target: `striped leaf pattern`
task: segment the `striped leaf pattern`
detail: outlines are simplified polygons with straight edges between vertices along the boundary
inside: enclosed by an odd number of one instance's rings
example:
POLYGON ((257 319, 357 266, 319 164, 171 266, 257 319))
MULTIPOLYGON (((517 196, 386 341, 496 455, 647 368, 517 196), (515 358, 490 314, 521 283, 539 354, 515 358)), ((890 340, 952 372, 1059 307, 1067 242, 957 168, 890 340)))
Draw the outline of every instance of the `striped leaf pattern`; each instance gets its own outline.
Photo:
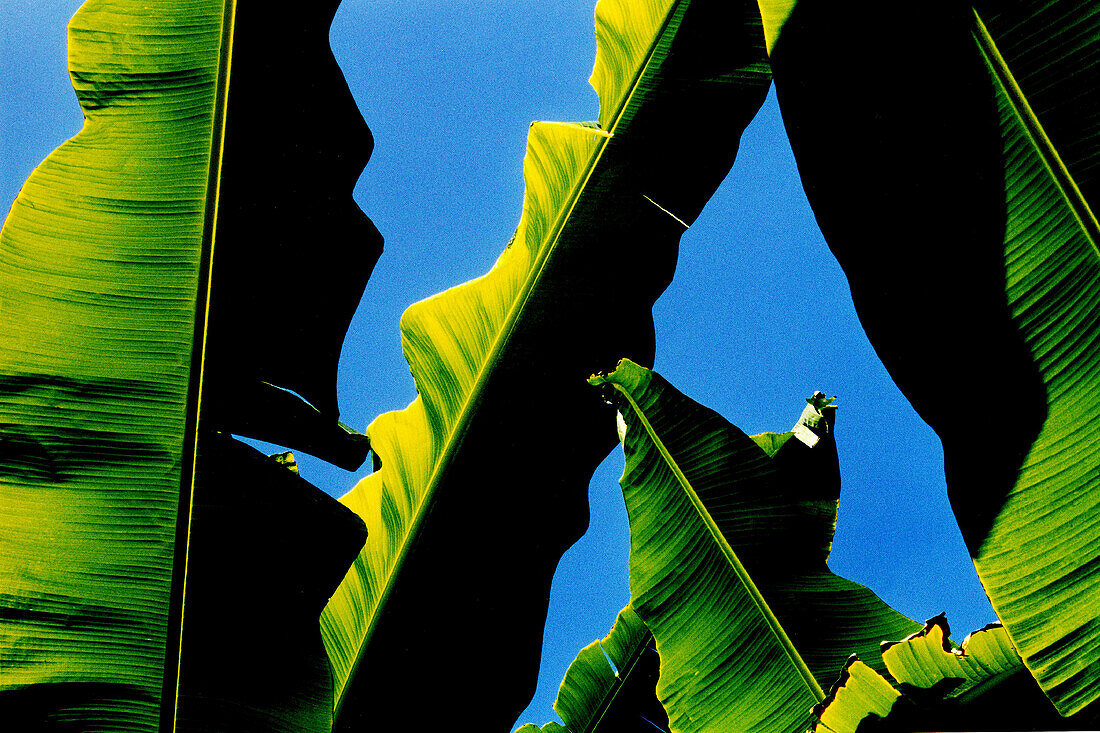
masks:
POLYGON ((568 731, 572 733, 594 733, 598 731, 667 730, 667 718, 657 700, 655 693, 659 662, 651 634, 629 605, 619 613, 613 627, 604 638, 593 642, 580 651, 567 670, 554 703, 554 709, 565 723, 564 727, 553 721, 540 727, 530 724, 521 727, 516 733, 568 731))
POLYGON ((592 383, 610 385, 618 401, 626 466, 622 482, 631 528, 631 603, 654 635, 661 658, 661 678, 657 692, 668 713, 671 731, 719 730, 731 725, 743 730, 797 730, 807 722, 809 710, 822 695, 819 680, 832 681, 849 653, 876 648, 881 640, 914 630, 918 626, 894 611, 864 587, 833 575, 825 565, 834 529, 839 491, 839 472, 831 429, 833 408, 815 395, 792 432, 747 437, 714 412, 681 395, 658 375, 625 359, 611 375, 594 377, 592 383))
MULTIPOLYGON (((813 727, 814 733, 854 733, 869 727, 889 733, 912 733, 925 730, 1064 730, 1065 722, 1049 703, 1028 674, 1006 630, 999 622, 969 634, 958 649, 948 641, 949 628, 943 614, 927 621, 923 629, 899 641, 882 644, 881 658, 894 681, 893 685, 853 654, 825 701, 814 710, 820 719, 813 727)), ((1088 727, 1088 722, 1079 718, 1072 727, 1088 727)))
POLYGON ((165 667, 178 652, 179 634, 169 623, 180 495, 195 442, 187 433, 193 338, 203 250, 209 241, 211 157, 218 142, 216 120, 223 55, 224 4, 198 0, 173 0, 148 7, 143 4, 90 0, 69 25, 69 70, 86 119, 83 129, 36 168, 13 205, 0 237, 0 559, 5 572, 0 605, 0 682, 5 720, 19 730, 68 722, 86 730, 157 730, 165 667))
POLYGON ((995 83, 1003 149, 1007 219, 1005 242, 1006 292, 1014 320, 1027 345, 1047 393, 1047 417, 1020 468, 1016 482, 974 561, 994 606, 1029 668, 1063 714, 1075 714, 1100 697, 1100 432, 1094 428, 1100 414, 1100 230, 1094 213, 1100 190, 1096 177, 1100 159, 1100 106, 1093 91, 1100 63, 1100 6, 1093 2, 1008 3, 990 13, 976 13, 974 35, 995 83), (1037 27, 1057 30, 1053 33, 1034 34, 1037 27))

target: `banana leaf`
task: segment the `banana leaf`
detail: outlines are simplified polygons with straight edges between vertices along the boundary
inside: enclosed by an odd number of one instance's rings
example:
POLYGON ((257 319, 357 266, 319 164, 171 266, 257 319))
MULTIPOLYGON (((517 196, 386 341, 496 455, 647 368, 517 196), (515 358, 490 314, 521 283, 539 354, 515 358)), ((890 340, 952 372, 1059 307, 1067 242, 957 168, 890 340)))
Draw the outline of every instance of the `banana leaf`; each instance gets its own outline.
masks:
POLYGON ((565 548, 587 527, 587 481, 615 441, 608 410, 584 384, 584 377, 628 354, 641 361, 653 359, 652 303, 672 277, 678 240, 732 165, 741 131, 761 104, 769 82, 757 14, 751 5, 704 0, 601 1, 596 7, 597 55, 592 81, 601 101, 598 124, 535 123, 530 130, 524 168, 525 198, 517 232, 489 274, 412 306, 403 316, 400 337, 420 395, 406 410, 382 415, 367 429, 378 469, 341 499, 365 519, 371 539, 323 616, 323 629, 336 676, 338 729, 406 727, 408 708, 396 704, 414 678, 433 704, 416 712, 419 727, 450 726, 454 711, 485 695, 485 679, 492 679, 492 709, 482 710, 482 726, 503 729, 512 723, 533 694, 552 573, 565 548), (469 653, 442 655, 459 638, 469 653), (597 315, 611 311, 620 315, 614 322, 597 315), (422 675, 430 658, 431 676, 422 675))
POLYGON ((373 150, 373 140, 328 44, 329 27, 341 0, 321 0, 304 9, 298 3, 236 4, 225 131, 218 184, 217 241, 222 244, 214 258, 206 346, 204 421, 213 427, 304 451, 349 470, 359 468, 369 452, 366 439, 339 421, 336 393, 337 364, 345 335, 382 248, 382 236, 352 198, 352 190, 373 150))
POLYGON ((1100 250, 1095 212, 1099 102, 1093 92, 1100 81, 1100 9, 1094 1, 1015 1, 968 6, 944 2, 907 6, 861 2, 838 8, 819 3, 761 3, 781 109, 806 191, 826 239, 848 276, 855 305, 868 336, 898 385, 943 441, 949 498, 983 586, 1026 664, 1061 713, 1076 714, 1100 696, 1100 431, 1100 250))
POLYGON ((628 604, 619 614, 607 636, 590 644, 580 651, 567 670, 554 703, 554 709, 564 722, 564 726, 552 721, 540 727, 530 724, 520 727, 515 733, 555 733, 562 730, 577 733, 593 733, 600 730, 617 732, 667 730, 668 720, 654 693, 659 674, 659 658, 653 646, 653 636, 628 604))
POLYGON ((928 621, 923 629, 898 642, 883 643, 881 658, 895 681, 893 685, 853 655, 824 703, 814 710, 820 719, 813 729, 814 733, 853 733, 868 730, 896 733, 913 733, 926 730, 1055 730, 1070 727, 1082 728, 1089 722, 1080 718, 1067 721, 1060 717, 1025 669, 1005 628, 998 622, 968 635, 959 649, 948 642, 950 630, 943 614, 928 621))
MULTIPOLYGON (((257 246, 297 260, 296 273, 325 267, 343 237, 363 242, 369 260, 378 249, 377 233, 351 208, 349 164, 336 166, 335 188, 317 184, 339 149, 293 145, 271 157, 273 144, 330 124, 339 130, 326 138, 338 146, 362 121, 343 123, 351 100, 324 46, 334 3, 289 20, 280 3, 236 11, 233 1, 173 0, 159 3, 89 0, 69 23, 69 66, 86 124, 33 171, 13 205, 0 234, 0 561, 0 717, 11 730, 208 730, 224 724, 238 730, 329 730, 332 688, 316 622, 320 609, 364 541, 362 522, 294 474, 218 433, 237 429, 268 390, 306 395, 315 407, 294 396, 288 404, 316 418, 301 425, 285 415, 272 422, 276 433, 352 464, 366 454, 362 442, 338 426, 332 401, 334 360, 345 324, 370 269, 357 254, 331 282, 298 284, 288 295, 287 267, 254 263, 257 246), (323 244, 284 239, 275 232, 298 233, 291 198, 307 186, 332 202, 333 225, 311 231, 323 244), (283 99, 283 86, 308 82, 326 93, 343 88, 345 97, 284 106, 279 125, 270 122, 271 99, 283 99), (256 354, 255 310, 268 308, 283 308, 297 314, 256 354), (319 353, 317 365, 304 370, 283 342, 304 335, 304 346, 319 353), (265 45, 293 40, 291 71, 265 45), (307 174, 309 178, 271 196, 257 186, 307 174), (267 648, 275 636, 286 639, 287 655, 275 661, 267 648), (314 312, 337 322, 314 330, 314 312)), ((358 146, 359 163, 370 146, 358 146)))
POLYGON ((654 635, 662 669, 656 693, 667 710, 672 731, 723 730, 802 730, 812 706, 822 698, 822 681, 832 681, 850 653, 876 649, 880 641, 919 628, 860 585, 837 576, 827 568, 839 499, 839 470, 832 430, 835 407, 819 393, 811 398, 792 431, 748 437, 714 412, 685 397, 655 373, 624 359, 612 374, 592 377, 591 382, 605 387, 619 408, 619 430, 627 460, 622 485, 631 527, 630 583, 633 607, 654 635))

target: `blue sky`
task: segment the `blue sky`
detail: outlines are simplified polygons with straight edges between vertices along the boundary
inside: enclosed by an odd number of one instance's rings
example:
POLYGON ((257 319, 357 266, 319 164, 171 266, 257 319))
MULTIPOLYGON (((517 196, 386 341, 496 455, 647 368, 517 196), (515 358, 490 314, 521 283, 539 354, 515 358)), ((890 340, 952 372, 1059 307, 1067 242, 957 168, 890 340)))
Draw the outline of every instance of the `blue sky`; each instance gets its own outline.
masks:
MULTIPOLYGON (((815 388, 839 396, 837 436, 843 477, 840 519, 830 566, 835 572, 867 585, 900 610, 919 621, 945 610, 958 638, 994 619, 947 505, 939 441, 891 382, 855 318, 844 277, 822 239, 802 192, 773 94, 745 135, 735 168, 682 242, 676 279, 656 306, 657 370, 693 398, 717 410, 748 433, 788 429, 815 388)), ((378 412, 403 408, 416 393, 400 350, 397 319, 408 304, 486 272, 506 243, 519 217, 522 192, 521 168, 527 127, 532 120, 582 121, 596 118, 597 98, 587 83, 595 51, 591 0, 520 1, 456 0, 452 2, 345 0, 333 25, 332 46, 376 141, 375 152, 355 190, 356 199, 386 237, 386 247, 344 344, 339 387, 344 421, 362 430, 378 412)), ((0 204, 5 212, 31 168, 80 126, 81 116, 64 67, 64 25, 79 3, 72 0, 2 0, 0 8, 0 204)), ((618 449, 603 464, 591 483, 592 525, 587 535, 565 554, 554 581, 537 696, 518 722, 545 722, 565 668, 580 648, 604 633, 629 597, 626 582, 628 528, 617 481, 623 466, 618 449)), ((336 496, 351 488, 358 476, 300 456, 304 477, 336 496)), ((722 125, 722 120, 685 120, 685 135, 693 125, 722 125)))

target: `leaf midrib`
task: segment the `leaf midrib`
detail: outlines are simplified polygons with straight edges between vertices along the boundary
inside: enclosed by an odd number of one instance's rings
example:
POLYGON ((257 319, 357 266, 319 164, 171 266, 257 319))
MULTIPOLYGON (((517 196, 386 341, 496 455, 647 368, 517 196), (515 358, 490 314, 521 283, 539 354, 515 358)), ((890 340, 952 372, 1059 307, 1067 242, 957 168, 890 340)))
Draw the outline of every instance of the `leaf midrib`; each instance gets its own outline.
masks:
POLYGON ((339 718, 346 692, 357 673, 379 617, 411 547, 418 537, 426 507, 430 505, 442 476, 453 460, 454 446, 459 444, 469 425, 473 405, 477 404, 488 380, 504 353, 518 322, 541 278, 548 262, 555 251, 560 237, 598 164, 615 133, 653 59, 654 53, 664 39, 670 23, 681 7, 692 0, 674 0, 632 80, 629 93, 624 95, 613 118, 611 130, 605 131, 595 127, 590 131, 603 137, 596 152, 591 156, 583 174, 573 187, 548 236, 540 247, 540 252, 494 343, 460 412, 454 428, 447 437, 428 482, 428 487, 418 505, 411 525, 406 533, 367 626, 348 674, 335 696, 334 721, 339 718))
POLYGON ((1043 161, 1051 178, 1058 187, 1078 222, 1084 235, 1091 245, 1094 253, 1100 257, 1100 224, 1072 175, 1068 169, 1016 79, 1010 67, 984 23, 977 9, 972 7, 974 23, 973 36, 988 66, 993 72, 1034 147, 1043 161))
MULTIPOLYGON (((180 584, 179 609, 177 634, 178 646, 175 650, 174 671, 166 666, 159 729, 173 732, 177 731, 182 666, 187 587, 191 542, 191 529, 198 464, 199 436, 210 313, 217 221, 221 190, 221 171, 224 158, 226 123, 235 26, 236 0, 224 0, 218 76, 215 98, 215 108, 212 126, 208 177, 201 248, 199 282, 196 294, 196 316, 195 331, 197 343, 192 343, 191 382, 187 426, 183 444, 185 464, 182 468, 180 505, 176 519, 177 524, 175 552, 179 552, 180 539, 183 539, 182 577, 180 584), (172 697, 170 721, 164 714, 169 685, 172 697)), ((166 660, 174 650, 167 649, 166 660)))
MULTIPOLYGON (((597 715, 593 716, 591 725, 575 733, 595 733, 599 728, 604 718, 622 690, 653 639, 652 633, 646 628, 641 641, 631 652, 625 666, 625 671, 620 672, 615 675, 616 679, 612 687, 604 697, 597 711, 597 715)), ((602 640, 598 642, 602 650, 603 645, 602 640)))
POLYGON ((746 570, 681 469, 632 395, 620 383, 612 382, 613 386, 623 395, 635 412, 650 439, 675 477, 714 541, 746 590, 794 668, 799 674, 806 688, 820 704, 825 698, 823 691, 746 570))

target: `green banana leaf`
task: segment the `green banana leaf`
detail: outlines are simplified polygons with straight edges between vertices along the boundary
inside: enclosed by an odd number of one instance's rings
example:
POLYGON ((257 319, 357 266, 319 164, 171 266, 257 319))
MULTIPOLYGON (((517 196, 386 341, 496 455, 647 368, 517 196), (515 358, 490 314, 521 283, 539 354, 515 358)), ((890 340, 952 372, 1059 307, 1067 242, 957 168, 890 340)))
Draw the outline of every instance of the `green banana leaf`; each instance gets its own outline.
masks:
MULTIPOLYGON (((953 648, 948 639, 950 631, 943 614, 928 621, 923 629, 898 642, 883 643, 881 658, 895 681, 893 685, 853 655, 824 703, 815 710, 820 720, 813 728, 814 733, 854 733, 859 730, 905 733, 928 730, 1055 730, 1066 724, 1027 673, 1006 630, 998 622, 968 635, 960 648, 953 648)), ((1079 727, 1084 721, 1078 720, 1073 723, 1079 727)))
MULTIPOLYGON (((266 392, 293 389, 317 404, 290 397, 283 403, 314 417, 299 424, 285 414, 272 422, 274 433, 352 463, 366 451, 335 419, 333 360, 343 334, 334 308, 357 298, 371 267, 337 273, 344 292, 303 309, 316 295, 308 284, 278 304, 298 314, 284 325, 290 338, 309 330, 316 311, 337 320, 302 344, 318 351, 318 364, 303 371, 289 349, 285 358, 249 351, 258 337, 247 311, 289 284, 269 276, 283 267, 252 263, 258 245, 303 259, 298 270, 324 267, 326 247, 310 242, 310 254, 274 233, 294 191, 271 197, 257 186, 326 167, 325 156, 289 151, 268 160, 272 141, 333 124, 336 146, 363 122, 343 123, 350 95, 306 109, 287 105, 280 129, 268 119, 279 85, 310 82, 325 90, 343 85, 327 50, 326 29, 334 4, 289 25, 277 5, 250 6, 236 15, 233 1, 177 0, 155 3, 89 0, 69 23, 69 70, 86 121, 80 133, 53 152, 23 185, 0 234, 0 508, 0 719, 8 730, 208 730, 216 728, 317 731, 331 728, 331 684, 316 617, 365 539, 362 521, 294 474, 216 431, 235 432, 266 392), (280 43, 293 38, 291 70, 268 80, 276 56, 256 54, 281 23, 280 43), (275 637, 285 639, 285 654, 269 649, 275 637)), ((359 212, 342 215, 356 222, 355 233, 335 214, 350 204, 350 174, 335 176, 348 194, 318 238, 355 236, 370 257, 380 240, 359 212)))
POLYGON ((506 728, 533 694, 552 573, 563 551, 579 537, 587 525, 587 481, 615 441, 607 408, 582 383, 585 376, 627 354, 645 362, 653 357, 651 305, 672 277, 678 239, 731 167, 741 130, 762 103, 769 81, 755 6, 711 0, 602 0, 596 7, 597 55, 592 81, 601 101, 597 124, 534 123, 530 130, 524 168, 525 198, 517 232, 489 274, 412 306, 403 316, 400 337, 420 395, 406 410, 379 416, 368 429, 377 469, 341 500, 365 519, 371 539, 323 616, 323 629, 336 676, 338 729, 406 727, 408 710, 398 704, 410 679, 418 679, 433 705, 417 711, 418 726, 450 725, 454 711, 485 695, 485 679, 492 679, 492 706, 479 720, 486 728, 506 728), (460 638, 464 652, 440 655, 460 638), (596 315, 611 310, 621 316, 613 323, 596 315), (431 676, 423 680, 424 664, 431 659, 431 676))
POLYGON ((553 721, 540 727, 530 724, 520 727, 516 733, 554 733, 561 730, 576 733, 592 733, 596 731, 667 730, 668 719, 654 692, 659 673, 659 658, 653 646, 653 636, 628 604, 619 614, 607 636, 592 643, 580 651, 567 670, 554 703, 554 709, 565 723, 564 727, 553 721))
POLYGON ((630 581, 633 607, 654 635, 662 662, 657 694, 667 710, 672 731, 725 730, 800 730, 807 722, 810 708, 823 697, 821 682, 834 679, 850 652, 876 649, 881 640, 910 632, 919 626, 890 608, 866 588, 832 574, 827 567, 839 500, 839 470, 831 427, 835 410, 820 394, 811 398, 792 432, 748 437, 715 413, 684 396, 655 373, 624 359, 612 374, 592 377, 591 383, 606 386, 619 408, 619 430, 627 462, 622 482, 631 529, 630 581))
POLYGON ((871 341, 903 392, 943 440, 949 497, 982 583, 1026 664, 1061 713, 1071 716, 1100 698, 1100 437, 1095 425, 1100 413, 1100 233, 1096 220, 1100 63, 1100 5, 1080 0, 1012 0, 969 7, 945 2, 890 6, 861 2, 838 8, 819 3, 761 2, 781 108, 805 187, 826 239, 847 273, 857 311, 871 341))

